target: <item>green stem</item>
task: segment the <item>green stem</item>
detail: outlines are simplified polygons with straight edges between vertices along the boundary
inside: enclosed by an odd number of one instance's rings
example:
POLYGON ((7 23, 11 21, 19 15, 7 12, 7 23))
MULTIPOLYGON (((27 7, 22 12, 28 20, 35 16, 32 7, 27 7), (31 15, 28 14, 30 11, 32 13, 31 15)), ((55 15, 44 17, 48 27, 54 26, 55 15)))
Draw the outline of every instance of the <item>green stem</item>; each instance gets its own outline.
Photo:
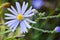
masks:
POLYGON ((10 32, 12 31, 10 30, 0 33, 0 35, 10 32))
POLYGON ((44 19, 53 18, 58 18, 58 16, 46 16, 48 17, 43 17, 40 19, 44 19))
POLYGON ((41 17, 41 15, 38 19, 37 17, 37 20, 42 19, 54 18, 59 18, 60 16, 60 14, 53 16, 41 17))
POLYGON ((32 28, 34 29, 42 32, 53 33, 54 33, 54 31, 50 31, 41 29, 33 27, 32 28))

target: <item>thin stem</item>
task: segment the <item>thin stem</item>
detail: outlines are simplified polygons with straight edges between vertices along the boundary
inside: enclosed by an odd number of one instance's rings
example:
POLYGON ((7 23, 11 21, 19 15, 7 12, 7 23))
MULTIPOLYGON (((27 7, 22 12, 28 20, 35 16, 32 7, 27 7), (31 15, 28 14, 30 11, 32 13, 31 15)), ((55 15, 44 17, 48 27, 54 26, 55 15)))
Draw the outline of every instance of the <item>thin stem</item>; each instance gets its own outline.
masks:
POLYGON ((60 16, 46 16, 48 17, 43 17, 39 19, 43 19, 54 18, 58 18, 60 16))
POLYGON ((52 31, 45 30, 33 27, 32 26, 33 29, 43 32, 52 33, 52 31))
POLYGON ((11 32, 11 30, 10 30, 0 33, 0 35, 11 32))
POLYGON ((41 15, 38 19, 37 17, 37 20, 42 19, 46 19, 55 18, 59 18, 60 16, 60 14, 53 16, 41 17, 41 15))

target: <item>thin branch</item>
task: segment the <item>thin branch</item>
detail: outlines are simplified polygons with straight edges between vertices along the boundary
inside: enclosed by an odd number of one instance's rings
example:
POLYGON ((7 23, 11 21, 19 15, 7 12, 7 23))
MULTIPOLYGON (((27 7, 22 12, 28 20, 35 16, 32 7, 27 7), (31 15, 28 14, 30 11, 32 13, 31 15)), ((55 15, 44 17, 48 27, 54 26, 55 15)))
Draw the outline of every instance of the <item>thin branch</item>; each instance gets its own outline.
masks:
POLYGON ((32 28, 34 29, 42 32, 53 33, 55 31, 50 31, 41 29, 33 27, 32 28))

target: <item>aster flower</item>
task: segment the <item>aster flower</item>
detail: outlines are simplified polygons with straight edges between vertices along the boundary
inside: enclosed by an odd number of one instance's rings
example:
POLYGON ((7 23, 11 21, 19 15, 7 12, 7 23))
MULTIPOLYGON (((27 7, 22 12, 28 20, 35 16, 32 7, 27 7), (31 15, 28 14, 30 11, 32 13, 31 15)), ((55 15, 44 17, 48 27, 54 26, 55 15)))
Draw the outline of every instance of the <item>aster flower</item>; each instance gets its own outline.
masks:
POLYGON ((33 8, 38 9, 40 9, 43 5, 44 4, 43 0, 32 0, 32 4, 33 8))
POLYGON ((55 29, 55 32, 60 32, 60 27, 58 25, 55 29))
POLYGON ((24 1, 21 9, 21 7, 19 3, 20 2, 16 2, 16 5, 17 11, 12 5, 11 8, 6 8, 13 14, 4 14, 8 17, 5 17, 6 20, 10 20, 4 24, 7 24, 8 27, 10 27, 11 31, 14 32, 18 26, 19 24, 21 33, 29 32, 27 31, 29 30, 26 30, 31 28, 30 24, 29 26, 29 22, 32 23, 37 23, 35 22, 30 19, 34 14, 32 10, 32 7, 30 7, 26 12, 27 6, 28 8, 28 3, 24 4, 26 3, 24 1))

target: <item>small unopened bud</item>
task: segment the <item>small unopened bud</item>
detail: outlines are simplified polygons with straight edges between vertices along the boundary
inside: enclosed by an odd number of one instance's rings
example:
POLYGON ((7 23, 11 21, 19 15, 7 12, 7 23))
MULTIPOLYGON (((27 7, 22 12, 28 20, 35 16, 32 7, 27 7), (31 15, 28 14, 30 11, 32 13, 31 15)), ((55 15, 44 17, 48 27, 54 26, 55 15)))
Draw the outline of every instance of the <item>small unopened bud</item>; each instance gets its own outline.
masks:
POLYGON ((7 8, 8 8, 12 5, 8 2, 4 3, 0 6, 0 8, 4 7, 7 8))
POLYGON ((41 13, 40 11, 39 15, 44 16, 45 14, 45 12, 41 13))
POLYGON ((35 9, 32 9, 33 13, 37 13, 39 12, 35 9))
POLYGON ((60 32, 60 27, 58 26, 54 29, 55 31, 56 32, 60 32))
POLYGON ((8 8, 12 5, 8 2, 7 2, 4 4, 2 5, 6 8, 8 8))

